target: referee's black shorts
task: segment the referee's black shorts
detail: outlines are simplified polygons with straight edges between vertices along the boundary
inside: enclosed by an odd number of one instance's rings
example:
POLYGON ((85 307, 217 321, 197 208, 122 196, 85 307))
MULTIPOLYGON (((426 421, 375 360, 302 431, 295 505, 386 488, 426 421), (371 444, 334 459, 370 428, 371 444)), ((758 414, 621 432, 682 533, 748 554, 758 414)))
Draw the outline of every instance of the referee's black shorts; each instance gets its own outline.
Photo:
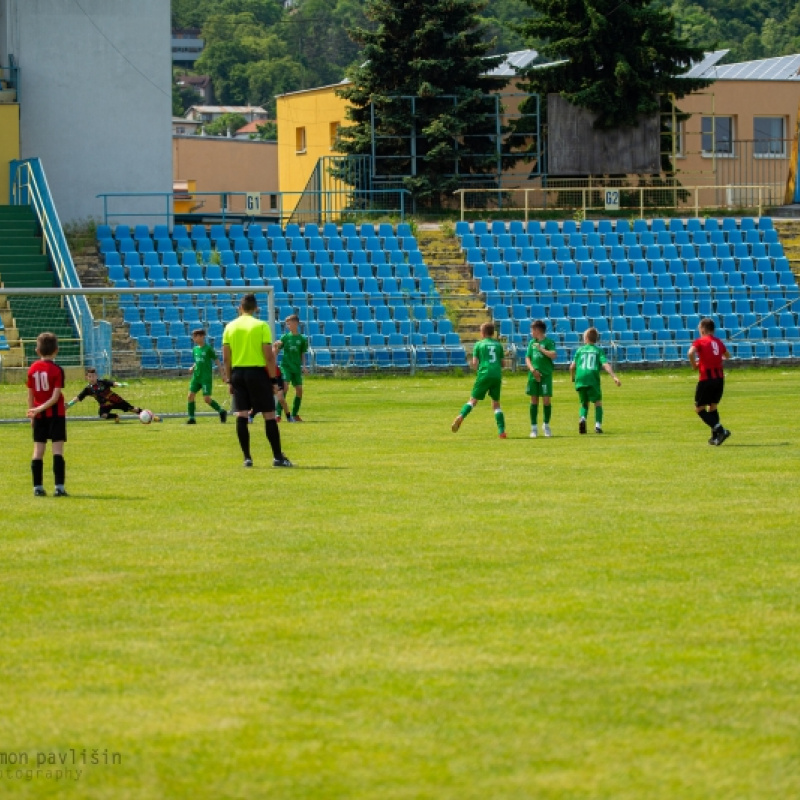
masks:
POLYGON ((54 416, 48 417, 41 415, 33 419, 33 441, 37 443, 45 443, 49 440, 55 442, 66 442, 67 438, 66 431, 66 418, 62 416, 54 416))
POLYGON ((236 409, 241 411, 250 410, 254 413, 269 412, 275 412, 275 402, 272 383, 265 367, 233 367, 231 374, 231 381, 236 409))
POLYGON ((724 378, 713 378, 697 382, 695 397, 695 406, 699 408, 711 405, 718 405, 723 395, 724 387, 724 378))

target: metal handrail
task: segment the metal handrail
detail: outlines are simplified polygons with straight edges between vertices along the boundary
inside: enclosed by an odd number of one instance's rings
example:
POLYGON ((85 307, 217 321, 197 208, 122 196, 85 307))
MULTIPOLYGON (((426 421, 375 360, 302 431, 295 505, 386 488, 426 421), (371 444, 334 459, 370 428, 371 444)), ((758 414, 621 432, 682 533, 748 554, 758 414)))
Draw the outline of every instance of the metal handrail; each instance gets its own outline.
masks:
MULTIPOLYGON (((693 209, 695 218, 700 216, 700 192, 709 190, 724 191, 744 190, 758 193, 757 215, 761 217, 765 204, 764 191, 783 191, 783 184, 730 184, 723 185, 681 186, 677 185, 651 186, 589 186, 555 187, 546 186, 507 188, 501 190, 473 188, 455 190, 453 194, 460 197, 460 208, 461 220, 464 220, 466 211, 465 195, 482 193, 495 195, 499 192, 506 194, 522 192, 524 196, 523 206, 503 205, 503 212, 514 211, 524 211, 524 217, 527 222, 530 213, 536 211, 553 211, 553 208, 545 205, 538 206, 530 204, 530 193, 550 194, 555 193, 581 193, 581 204, 572 206, 572 210, 580 210, 584 215, 591 210, 605 210, 605 206, 593 206, 587 200, 591 193, 610 191, 631 193, 636 192, 639 196, 638 210, 640 217, 644 217, 646 210, 663 209, 693 209), (645 193, 652 193, 657 191, 694 193, 693 204, 671 205, 667 204, 656 207, 645 204, 645 193)), ((558 207, 558 210, 568 214, 571 209, 558 207)), ((620 207, 619 211, 632 210, 620 207)), ((732 204, 719 207, 731 208, 732 204)))
MULTIPOLYGON (((36 214, 43 233, 44 254, 48 255, 60 285, 65 289, 83 290, 52 197, 42 165, 38 157, 19 161, 15 160, 11 162, 11 189, 12 205, 30 205, 36 214)), ((87 300, 77 293, 66 295, 66 301, 80 338, 82 351, 86 345, 85 341, 87 330, 91 330, 94 318, 87 300)))
MULTIPOLYGON (((316 196, 327 201, 331 209, 336 207, 330 203, 332 198, 341 196, 342 189, 332 189, 313 192, 252 192, 236 191, 192 192, 188 195, 193 199, 208 197, 220 198, 220 212, 207 211, 208 216, 218 217, 223 225, 231 217, 238 219, 244 216, 263 217, 275 216, 281 221, 289 217, 289 213, 283 209, 294 207, 287 199, 316 196), (254 211, 247 208, 247 202, 254 194, 261 196, 266 195, 277 198, 276 208, 266 210, 254 211), (241 210, 234 210, 231 204, 231 198, 239 198, 243 200, 241 210)), ((109 217, 116 219, 147 218, 148 220, 163 218, 169 227, 173 224, 175 215, 174 208, 175 194, 170 192, 109 192, 96 195, 103 203, 103 223, 108 224, 109 217), (160 207, 151 212, 109 212, 109 202, 116 198, 154 198, 154 205, 160 207)), ((401 222, 405 219, 407 197, 411 195, 410 190, 400 188, 367 190, 351 189, 346 193, 357 198, 362 196, 366 199, 376 196, 394 195, 399 196, 400 208, 380 208, 364 210, 343 208, 325 212, 330 215, 387 214, 399 214, 401 222)))

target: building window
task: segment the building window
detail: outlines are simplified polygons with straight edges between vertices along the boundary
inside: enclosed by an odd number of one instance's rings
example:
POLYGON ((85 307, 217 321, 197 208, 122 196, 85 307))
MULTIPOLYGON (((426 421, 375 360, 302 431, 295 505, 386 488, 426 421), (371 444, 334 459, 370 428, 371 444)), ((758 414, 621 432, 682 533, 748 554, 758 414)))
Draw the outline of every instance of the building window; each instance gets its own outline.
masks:
POLYGON ((329 125, 329 135, 330 149, 335 151, 337 143, 340 124, 337 120, 337 122, 331 122, 329 125))
POLYGON ((305 127, 297 127, 296 130, 296 153, 300 154, 306 152, 306 131, 305 127))
POLYGON ((270 209, 275 211, 278 207, 278 194, 270 194, 270 209))
POLYGON ((674 153, 676 157, 680 157, 684 156, 684 145, 683 138, 684 130, 682 121, 676 121, 676 127, 673 135, 673 119, 668 117, 665 121, 666 130, 663 141, 666 143, 665 152, 670 155, 674 153))
POLYGON ((778 157, 786 155, 785 138, 785 119, 781 117, 754 117, 754 130, 753 134, 754 144, 754 155, 759 156, 767 156, 778 157))
POLYGON ((713 117, 702 117, 702 155, 732 156, 734 152, 733 143, 734 132, 733 117, 725 116, 717 116, 713 117))

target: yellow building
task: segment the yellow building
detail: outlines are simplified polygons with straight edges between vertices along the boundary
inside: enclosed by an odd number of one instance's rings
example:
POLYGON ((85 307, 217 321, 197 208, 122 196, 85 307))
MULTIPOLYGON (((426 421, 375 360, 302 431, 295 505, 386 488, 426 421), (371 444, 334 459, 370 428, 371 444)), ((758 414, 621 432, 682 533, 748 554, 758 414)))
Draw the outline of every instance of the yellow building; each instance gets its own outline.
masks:
MULTIPOLYGON (((287 220, 294 212, 302 214, 304 209, 297 209, 304 192, 316 192, 318 200, 313 209, 313 218, 324 219, 347 206, 351 198, 352 186, 331 177, 326 170, 315 171, 321 158, 343 155, 335 149, 339 127, 348 124, 346 113, 348 103, 336 95, 346 82, 277 96, 276 108, 278 145, 279 181, 282 196, 282 217, 287 220)), ((506 54, 502 63, 486 74, 497 79, 502 97, 501 123, 505 125, 508 115, 516 115, 521 101, 526 95, 512 82, 517 70, 531 63, 537 55, 532 49, 506 54)), ((311 196, 307 195, 305 202, 312 206, 311 196)), ((531 171, 529 167, 522 170, 523 176, 531 171)))
MULTIPOLYGON (((283 199, 283 215, 287 216, 296 209, 304 191, 309 188, 309 182, 320 159, 338 154, 335 147, 339 126, 346 123, 347 102, 335 93, 343 84, 337 84, 277 96, 277 124, 279 183, 283 199)), ((321 185, 315 189, 322 192, 321 185)))
POLYGON ((0 102, 0 205, 7 205, 9 201, 8 189, 10 178, 10 161, 19 159, 20 153, 19 105, 15 102, 0 102))

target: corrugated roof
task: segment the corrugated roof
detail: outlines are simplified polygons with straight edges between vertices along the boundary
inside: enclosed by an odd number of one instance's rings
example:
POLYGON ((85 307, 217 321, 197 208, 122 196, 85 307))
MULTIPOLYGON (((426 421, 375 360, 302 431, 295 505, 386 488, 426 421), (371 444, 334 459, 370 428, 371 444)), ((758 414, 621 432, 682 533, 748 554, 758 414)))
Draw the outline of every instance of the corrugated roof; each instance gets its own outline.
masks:
POLYGON ((536 59, 538 55, 537 51, 530 49, 506 53, 503 62, 493 69, 485 74, 490 77, 513 77, 517 75, 519 70, 523 69, 536 59))
POLYGON ((724 49, 704 54, 704 58, 700 61, 693 64, 691 68, 680 77, 693 78, 705 78, 709 77, 706 73, 718 63, 730 50, 724 49))
MULTIPOLYGON (((777 57, 717 66, 715 61, 702 72, 698 71, 700 64, 685 75, 687 77, 699 77, 716 80, 729 80, 800 81, 800 54, 777 57)), ((716 51, 723 54, 728 51, 716 51)))

